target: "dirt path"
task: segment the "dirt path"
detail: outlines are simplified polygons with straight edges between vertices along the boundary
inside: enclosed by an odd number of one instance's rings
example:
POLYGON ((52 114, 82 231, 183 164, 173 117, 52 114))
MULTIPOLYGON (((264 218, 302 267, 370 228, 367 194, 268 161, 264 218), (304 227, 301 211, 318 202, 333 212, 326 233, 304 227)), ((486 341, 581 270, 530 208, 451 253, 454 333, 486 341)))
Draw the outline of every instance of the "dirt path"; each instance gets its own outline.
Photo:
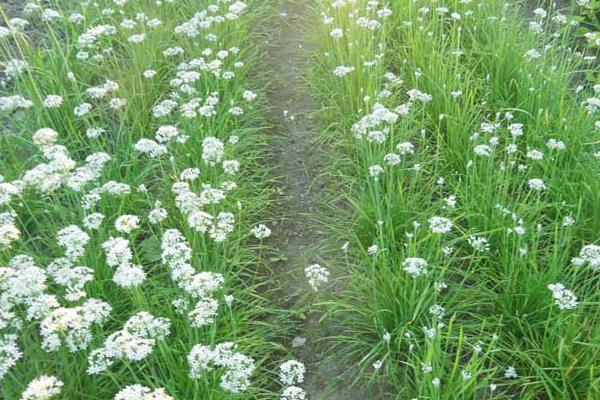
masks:
MULTIPOLYGON (((327 267, 334 278, 341 276, 334 261, 329 257, 325 260, 320 250, 326 238, 325 232, 319 229, 314 217, 324 210, 320 206, 326 185, 323 165, 328 153, 317 143, 318 133, 318 123, 313 114, 318 108, 319 104, 305 84, 304 77, 310 61, 310 34, 318 23, 308 0, 279 0, 274 23, 268 29, 268 52, 266 66, 272 85, 268 93, 271 109, 270 118, 273 134, 282 137, 275 144, 275 171, 281 182, 280 194, 275 207, 279 220, 273 235, 282 259, 273 266, 276 280, 284 296, 283 302, 292 310, 302 309, 310 289, 304 275, 304 268, 315 262, 327 267)), ((312 311, 302 318, 295 338, 288 344, 295 349, 297 358, 307 365, 307 380, 303 386, 311 400, 349 400, 365 398, 358 388, 348 389, 348 383, 339 379, 349 368, 332 360, 322 339, 336 332, 338 328, 331 322, 319 322, 320 312, 312 311)), ((330 284, 326 289, 325 297, 335 290, 330 284)))

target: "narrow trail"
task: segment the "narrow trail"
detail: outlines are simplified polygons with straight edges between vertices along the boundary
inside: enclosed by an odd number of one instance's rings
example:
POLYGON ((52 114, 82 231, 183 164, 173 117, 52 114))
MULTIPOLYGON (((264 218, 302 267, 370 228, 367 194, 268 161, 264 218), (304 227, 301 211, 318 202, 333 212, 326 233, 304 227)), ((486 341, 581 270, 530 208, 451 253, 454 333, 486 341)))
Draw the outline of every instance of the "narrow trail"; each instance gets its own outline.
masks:
MULTIPOLYGON (((314 114, 320 103, 311 93, 303 78, 310 63, 310 35, 317 25, 310 2, 301 0, 280 0, 275 8, 273 22, 265 31, 268 53, 265 62, 271 83, 268 98, 271 109, 269 118, 273 134, 282 139, 276 141, 274 151, 275 174, 280 178, 279 196, 274 208, 278 221, 274 231, 273 239, 280 253, 280 260, 273 265, 274 274, 273 278, 281 289, 284 304, 291 310, 302 308, 301 300, 310 290, 303 269, 312 263, 319 263, 327 267, 335 278, 340 275, 331 259, 325 260, 319 250, 326 239, 326 233, 316 226, 313 216, 323 211, 321 197, 327 188, 323 172, 327 152, 317 144, 318 122, 314 114)), ((311 400, 349 400, 365 398, 359 388, 349 388, 349 382, 344 382, 339 379, 351 367, 327 358, 326 344, 321 340, 340 329, 330 322, 319 320, 321 314, 313 312, 305 316, 296 334, 287 345, 293 348, 297 359, 305 363, 307 369, 306 380, 303 386, 311 400)), ((329 286, 327 292, 339 290, 329 286)))

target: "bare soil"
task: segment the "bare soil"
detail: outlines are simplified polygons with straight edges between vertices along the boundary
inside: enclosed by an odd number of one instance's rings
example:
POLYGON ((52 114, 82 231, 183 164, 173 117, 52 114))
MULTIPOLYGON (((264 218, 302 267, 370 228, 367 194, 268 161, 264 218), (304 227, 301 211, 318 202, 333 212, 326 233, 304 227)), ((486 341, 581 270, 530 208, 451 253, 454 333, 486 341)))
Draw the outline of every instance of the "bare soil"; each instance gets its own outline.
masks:
POLYGON ((322 252, 330 238, 315 217, 326 211, 322 199, 331 195, 325 191, 332 186, 327 184, 328 177, 324 165, 331 153, 318 140, 319 125, 315 115, 320 105, 306 84, 304 78, 309 65, 312 51, 310 37, 318 22, 311 7, 311 2, 299 0, 280 0, 273 26, 266 27, 265 36, 268 50, 264 68, 270 74, 271 86, 268 92, 268 100, 271 107, 269 118, 272 134, 279 136, 274 148, 275 156, 273 163, 280 186, 278 190, 279 195, 273 209, 277 217, 273 238, 280 254, 272 267, 276 276, 272 277, 282 289, 283 303, 291 310, 303 310, 295 338, 290 338, 289 346, 294 349, 297 359, 305 363, 307 368, 307 379, 303 386, 311 400, 349 400, 371 398, 358 385, 350 387, 352 365, 338 362, 327 349, 327 337, 339 333, 340 327, 329 318, 321 320, 323 312, 309 305, 335 297, 344 286, 331 284, 316 295, 311 295, 303 269, 312 263, 318 263, 329 269, 332 280, 337 280, 343 273, 338 262, 322 252))

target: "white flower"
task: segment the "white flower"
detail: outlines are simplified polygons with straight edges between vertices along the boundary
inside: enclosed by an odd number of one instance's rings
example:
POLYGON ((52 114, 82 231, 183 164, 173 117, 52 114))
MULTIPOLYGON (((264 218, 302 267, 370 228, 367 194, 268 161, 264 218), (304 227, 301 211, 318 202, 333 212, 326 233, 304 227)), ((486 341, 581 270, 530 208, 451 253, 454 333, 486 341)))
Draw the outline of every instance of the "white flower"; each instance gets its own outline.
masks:
POLYGON ((474 151, 475 154, 479 156, 485 157, 489 157, 491 155, 491 151, 492 151, 490 146, 482 144, 483 145, 479 145, 475 146, 474 151))
POLYGON ((43 147, 53 145, 56 141, 58 137, 58 133, 54 130, 50 128, 42 128, 37 130, 33 136, 33 143, 38 147, 43 147))
MULTIPOLYGON (((4 335, 0 334, 0 381, 4 377, 9 370, 10 369, 17 364, 18 360, 22 359, 22 353, 19 348, 17 342, 19 338, 15 335, 4 335)), ((0 311, 0 323, 2 320, 1 309, 0 311)))
POLYGON ((22 395, 20 400, 47 400, 61 393, 61 390, 64 384, 54 376, 40 376, 29 383, 22 395))
POLYGON ((201 233, 206 233, 213 225, 213 221, 214 217, 212 215, 200 210, 189 212, 188 216, 187 221, 190 227, 195 230, 201 233))
POLYGON ((111 237, 101 245, 106 254, 106 261, 109 266, 114 267, 125 264, 129 264, 129 263, 133 257, 133 253, 129 247, 129 241, 123 238, 117 237, 111 237))
POLYGON ((435 304, 429 308, 429 311, 432 316, 437 319, 441 319, 443 318, 445 314, 445 308, 437 304, 435 304))
POLYGON ((88 103, 83 103, 76 107, 75 106, 74 112, 75 116, 79 117, 83 117, 84 116, 90 112, 92 108, 92 105, 88 103))
POLYGON ((538 59, 542 56, 541 55, 536 49, 530 49, 524 54, 525 58, 530 59, 528 60, 538 59))
POLYGON ((450 219, 444 217, 434 216, 429 219, 429 228, 432 233, 447 233, 451 231, 452 227, 452 223, 450 219))
POLYGON ((163 341, 170 333, 170 323, 168 319, 155 317, 147 312, 139 312, 127 320, 122 329, 113 333, 106 338, 103 347, 93 350, 88 357, 88 373, 94 375, 102 372, 109 368, 116 360, 122 359, 132 361, 139 361, 144 359, 150 355, 156 342, 163 341))
POLYGON ((518 375, 515 368, 511 366, 512 367, 509 367, 505 370, 504 377, 508 379, 514 379, 518 378, 518 375))
POLYGON ((306 400, 307 398, 305 391, 302 388, 294 386, 289 386, 283 390, 280 400, 306 400))
POLYGON ((201 379, 204 373, 211 371, 216 367, 221 367, 225 369, 224 373, 221 376, 220 384, 221 388, 232 393, 240 393, 248 389, 250 385, 250 378, 255 369, 254 360, 244 354, 237 352, 237 346, 231 342, 227 342, 216 345, 214 348, 199 344, 194 346, 190 352, 187 358, 190 368, 190 379, 201 379))
POLYGON ((421 370, 424 374, 428 374, 432 372, 433 371, 433 367, 431 363, 421 363, 421 370))
POLYGON ((219 304, 215 299, 211 298, 206 298, 198 301, 193 310, 188 315, 191 321, 191 325, 195 327, 201 327, 210 324, 214 323, 214 318, 218 313, 218 308, 219 304))
POLYGON ((335 68, 333 72, 335 76, 340 77, 342 77, 355 71, 355 68, 350 66, 343 66, 343 65, 335 68))
POLYGON ((296 360, 292 359, 285 362, 280 365, 279 370, 279 378, 282 384, 289 386, 302 383, 304 380, 305 368, 304 364, 296 360))
POLYGON ((267 226, 263 224, 260 224, 251 229, 252 235, 261 240, 267 238, 271 235, 271 231, 267 226))
POLYGON ((427 269, 428 265, 427 261, 421 258, 410 257, 403 260, 403 266, 404 266, 403 270, 414 278, 416 278, 427 273, 427 269))
POLYGON ((161 207, 161 204, 158 200, 155 204, 155 205, 154 209, 149 212, 148 217, 150 224, 157 224, 161 222, 167 218, 168 214, 167 210, 161 207))
POLYGON ((372 256, 378 255, 377 254, 379 250, 378 246, 375 243, 367 248, 367 253, 372 256))
POLYGON ((245 90, 242 95, 242 97, 245 101, 250 102, 256 99, 257 95, 257 94, 249 90, 245 90))
POLYGON ((386 331, 383 335, 382 338, 382 339, 384 342, 389 344, 391 341, 391 337, 392 339, 391 333, 390 333, 386 331))
POLYGON ((212 137, 208 137, 203 140, 202 145, 202 151, 203 149, 202 158, 204 163, 213 166, 221 162, 224 155, 224 145, 221 141, 216 138, 212 137))
POLYGON ((547 15, 547 13, 544 9, 540 8, 535 8, 537 9, 533 10, 533 14, 537 17, 544 19, 547 15))
POLYGON ((90 239, 90 236, 82 230, 77 225, 72 225, 60 230, 57 234, 57 241, 60 246, 64 248, 68 258, 73 259, 81 257, 85 252, 85 246, 90 239))
POLYGON ((471 236, 468 238, 468 242, 471 246, 476 252, 485 252, 489 251, 490 246, 488 241, 485 237, 475 236, 471 236))
POLYGON ((139 384, 135 384, 126 387, 120 391, 115 395, 114 400, 173 400, 173 397, 172 397, 166 393, 165 389, 161 388, 156 389, 152 390, 151 388, 143 386, 139 384))
POLYGON ((305 274, 308 280, 309 284, 313 289, 314 291, 318 291, 319 286, 328 282, 329 275, 330 275, 328 270, 318 264, 314 264, 305 268, 305 274))
POLYGON ((91 139, 93 139, 98 137, 102 134, 106 132, 106 130, 105 129, 96 127, 97 128, 90 128, 86 130, 86 136, 91 139))
POLYGON ((415 89, 414 89, 407 91, 410 101, 418 101, 424 103, 430 102, 433 98, 430 94, 425 93, 415 89))
POLYGON ((544 182, 544 181, 538 178, 533 178, 528 181, 528 184, 529 188, 535 191, 542 191, 548 188, 546 186, 544 182))
POLYGON ((579 267, 589 265, 592 270, 596 272, 600 271, 600 246, 591 244, 583 246, 579 253, 579 257, 576 257, 571 260, 574 265, 579 267))
POLYGON ((120 232, 126 233, 130 233, 135 229, 139 228, 139 224, 140 220, 138 216, 132 215, 122 215, 117 218, 115 222, 115 229, 120 232))
POLYGON ((339 39, 343 37, 343 30, 339 28, 335 28, 330 32, 330 36, 335 39, 339 39))
POLYGON ((552 295, 554 299, 555 304, 562 310, 568 310, 576 308, 578 304, 577 298, 572 291, 566 289, 563 285, 559 283, 549 284, 548 289, 552 291, 552 295))
POLYGON ((129 42, 134 43, 140 43, 144 41, 146 37, 146 35, 144 34, 133 34, 135 35, 131 35, 128 39, 129 42))
POLYGON ((374 165, 369 167, 369 174, 370 176, 375 178, 376 180, 379 176, 379 175, 383 173, 384 171, 383 167, 382 167, 379 165, 374 165))
POLYGON ((108 104, 111 109, 118 110, 122 108, 122 107, 126 105, 126 100, 121 98, 114 98, 110 100, 108 104))
POLYGON ((397 165, 401 163, 401 156, 395 153, 388 153, 384 158, 384 162, 389 165, 397 165))
POLYGON ((566 146, 564 142, 552 138, 548 140, 548 141, 546 144, 549 149, 558 150, 565 150, 566 148, 566 146))
POLYGON ((115 284, 121 287, 125 288, 129 288, 136 287, 140 285, 144 282, 146 278, 146 274, 142 268, 143 267, 136 265, 124 264, 119 266, 118 266, 113 277, 115 284))
POLYGON ((43 106, 47 108, 56 108, 61 106, 63 102, 63 98, 61 96, 55 95, 49 95, 44 99, 43 104, 43 106))
POLYGON ((164 125, 159 127, 155 135, 157 142, 162 143, 166 143, 170 141, 179 137, 180 135, 177 127, 170 125, 164 125))
POLYGON ((153 140, 145 138, 141 138, 134 146, 134 149, 139 152, 147 154, 151 158, 157 158, 163 155, 167 154, 168 150, 167 146, 158 143, 153 140))
POLYGON ((533 149, 527 152, 527 157, 533 160, 538 161, 543 159, 543 154, 541 151, 533 149))
POLYGON ((452 208, 456 208, 455 207, 457 203, 456 197, 455 195, 451 195, 445 198, 444 197, 444 201, 448 207, 452 208))
POLYGON ((93 230, 95 230, 99 228, 104 218, 104 215, 100 213, 92 213, 84 218, 83 221, 83 226, 88 229, 93 230))
POLYGON ((235 175, 239 172, 240 166, 240 165, 239 161, 235 160, 227 160, 222 162, 224 172, 229 175, 235 175))

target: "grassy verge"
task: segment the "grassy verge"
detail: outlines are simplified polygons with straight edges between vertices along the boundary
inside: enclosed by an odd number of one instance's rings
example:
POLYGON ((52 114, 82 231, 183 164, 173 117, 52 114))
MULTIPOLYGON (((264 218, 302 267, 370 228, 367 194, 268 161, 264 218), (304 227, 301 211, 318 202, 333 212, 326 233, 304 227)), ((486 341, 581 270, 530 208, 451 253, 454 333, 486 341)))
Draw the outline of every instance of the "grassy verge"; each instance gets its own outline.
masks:
POLYGON ((496 1, 473 2, 417 0, 382 3, 362 1, 321 2, 319 12, 324 23, 318 39, 321 45, 313 76, 314 87, 322 98, 324 137, 337 143, 341 152, 332 168, 352 189, 347 195, 351 210, 346 221, 330 221, 330 227, 347 249, 351 288, 335 309, 345 320, 347 332, 334 338, 335 352, 360 361, 361 370, 392 399, 572 398, 593 399, 600 395, 598 371, 600 332, 598 305, 598 231, 600 220, 596 115, 597 91, 592 82, 581 82, 581 76, 592 69, 588 56, 571 47, 571 17, 554 10, 538 10, 528 22, 515 3, 496 1))
POLYGON ((264 16, 267 7, 259 2, 168 0, 155 2, 102 0, 97 2, 55 2, 52 7, 29 6, 29 21, 44 32, 42 45, 34 47, 20 31, 23 20, 9 20, 0 40, 7 63, 1 107, 9 121, 0 137, 0 344, 1 398, 19 400, 30 382, 41 375, 58 378, 62 399, 111 399, 127 387, 121 398, 143 398, 135 384, 164 391, 175 399, 273 398, 270 356, 279 348, 273 341, 285 329, 271 303, 258 291, 257 267, 262 264, 260 246, 251 232, 268 202, 265 156, 267 149, 258 97, 255 102, 254 72, 257 56, 252 29, 264 16), (129 320, 140 312, 150 313, 154 319, 129 320))

